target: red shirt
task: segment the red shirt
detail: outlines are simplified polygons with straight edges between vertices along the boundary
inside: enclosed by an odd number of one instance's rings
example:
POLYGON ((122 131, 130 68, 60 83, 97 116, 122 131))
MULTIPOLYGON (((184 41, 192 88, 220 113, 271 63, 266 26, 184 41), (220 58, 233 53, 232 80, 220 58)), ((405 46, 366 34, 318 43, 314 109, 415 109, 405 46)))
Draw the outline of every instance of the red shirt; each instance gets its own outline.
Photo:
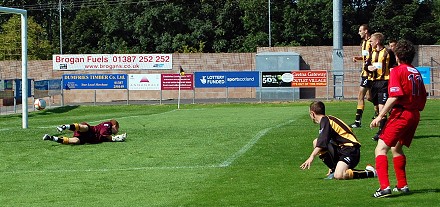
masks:
POLYGON ((112 134, 112 123, 110 122, 103 122, 95 126, 92 126, 87 123, 84 122, 80 124, 84 124, 89 126, 89 130, 87 132, 83 132, 75 131, 73 136, 79 138, 82 144, 87 143, 100 143, 106 141, 108 141, 104 138, 107 137, 112 134))
POLYGON ((424 109, 427 97, 426 90, 423 81, 422 76, 418 70, 411 65, 405 64, 401 64, 393 68, 390 73, 389 83, 388 87, 389 97, 398 97, 397 102, 394 104, 399 105, 405 109, 410 110, 418 110, 420 111, 424 109))
POLYGON ((108 136, 112 135, 112 123, 110 122, 103 122, 95 126, 93 126, 88 130, 94 133, 96 138, 100 141, 103 141, 104 139, 104 137, 108 137, 108 136))

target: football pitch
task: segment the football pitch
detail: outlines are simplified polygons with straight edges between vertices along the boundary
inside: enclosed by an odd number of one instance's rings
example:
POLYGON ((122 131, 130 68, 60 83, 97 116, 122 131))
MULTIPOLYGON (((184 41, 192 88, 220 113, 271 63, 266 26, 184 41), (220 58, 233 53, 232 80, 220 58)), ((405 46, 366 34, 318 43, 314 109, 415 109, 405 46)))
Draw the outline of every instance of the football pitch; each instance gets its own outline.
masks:
MULTIPOLYGON (((406 206, 438 206, 440 199, 439 159, 440 134, 438 128, 440 124, 440 100, 428 100, 426 108, 421 115, 421 121, 410 149, 404 148, 407 158, 407 177, 412 194, 404 196, 394 192, 391 197, 376 199, 371 196, 379 186, 377 179, 345 180, 324 180, 327 169, 319 158, 315 158, 310 170, 302 170, 298 167, 308 158, 312 150, 312 141, 318 134, 319 126, 311 122, 308 111, 309 101, 290 103, 193 104, 183 105, 178 110, 176 105, 124 105, 102 106, 68 106, 29 113, 29 129, 21 129, 21 114, 0 116, 0 206, 7 206, 406 206), (115 143, 89 144, 74 146, 41 140, 44 134, 61 135, 55 130, 56 125, 84 122, 94 125, 112 118, 118 119, 121 133, 127 132, 127 142, 115 143)), ((368 128, 373 112, 371 104, 367 103, 363 120, 363 127, 354 131, 361 143, 361 161, 356 169, 364 169, 367 164, 374 164, 374 150, 376 143, 371 140, 377 129, 368 128)), ((353 121, 356 110, 356 101, 327 101, 326 106, 327 114, 337 116, 348 124, 353 121)), ((396 184, 392 163, 389 158, 389 170, 391 185, 396 184)), ((73 135, 69 131, 62 134, 68 136, 73 135)))

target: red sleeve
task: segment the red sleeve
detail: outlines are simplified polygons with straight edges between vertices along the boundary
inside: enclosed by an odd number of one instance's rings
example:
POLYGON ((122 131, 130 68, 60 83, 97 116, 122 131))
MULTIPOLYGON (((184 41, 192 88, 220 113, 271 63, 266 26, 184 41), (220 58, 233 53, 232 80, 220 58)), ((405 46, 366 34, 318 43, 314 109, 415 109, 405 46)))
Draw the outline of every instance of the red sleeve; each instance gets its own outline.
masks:
POLYGON ((389 97, 394 97, 401 96, 404 94, 402 85, 401 84, 401 79, 400 77, 402 69, 402 65, 401 65, 394 68, 390 71, 389 85, 388 87, 389 97))

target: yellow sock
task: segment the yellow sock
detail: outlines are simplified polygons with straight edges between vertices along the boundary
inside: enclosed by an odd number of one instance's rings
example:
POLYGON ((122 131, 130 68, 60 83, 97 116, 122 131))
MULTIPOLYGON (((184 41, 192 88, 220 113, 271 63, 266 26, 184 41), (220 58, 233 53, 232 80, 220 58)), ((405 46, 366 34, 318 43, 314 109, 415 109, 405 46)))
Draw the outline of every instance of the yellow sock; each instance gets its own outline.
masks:
POLYGON ((349 169, 347 169, 346 172, 348 175, 348 179, 353 179, 354 175, 353 170, 349 169))
POLYGON ((79 124, 77 123, 73 123, 73 124, 75 127, 75 131, 79 131, 80 129, 79 124))
POLYGON ((63 144, 69 144, 69 138, 66 137, 62 137, 63 141, 63 144))

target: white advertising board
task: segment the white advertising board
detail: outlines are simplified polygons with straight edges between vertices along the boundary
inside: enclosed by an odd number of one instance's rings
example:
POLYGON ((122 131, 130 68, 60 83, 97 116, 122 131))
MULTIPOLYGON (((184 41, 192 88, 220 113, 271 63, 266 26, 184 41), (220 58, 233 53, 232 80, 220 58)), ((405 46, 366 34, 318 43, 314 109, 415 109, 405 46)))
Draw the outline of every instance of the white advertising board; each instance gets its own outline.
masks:
POLYGON ((64 54, 62 55, 53 55, 53 70, 131 70, 135 69, 144 70, 161 70, 165 69, 167 70, 172 69, 172 54, 64 54))
POLYGON ((131 90, 161 90, 161 74, 128 74, 128 89, 131 90))

